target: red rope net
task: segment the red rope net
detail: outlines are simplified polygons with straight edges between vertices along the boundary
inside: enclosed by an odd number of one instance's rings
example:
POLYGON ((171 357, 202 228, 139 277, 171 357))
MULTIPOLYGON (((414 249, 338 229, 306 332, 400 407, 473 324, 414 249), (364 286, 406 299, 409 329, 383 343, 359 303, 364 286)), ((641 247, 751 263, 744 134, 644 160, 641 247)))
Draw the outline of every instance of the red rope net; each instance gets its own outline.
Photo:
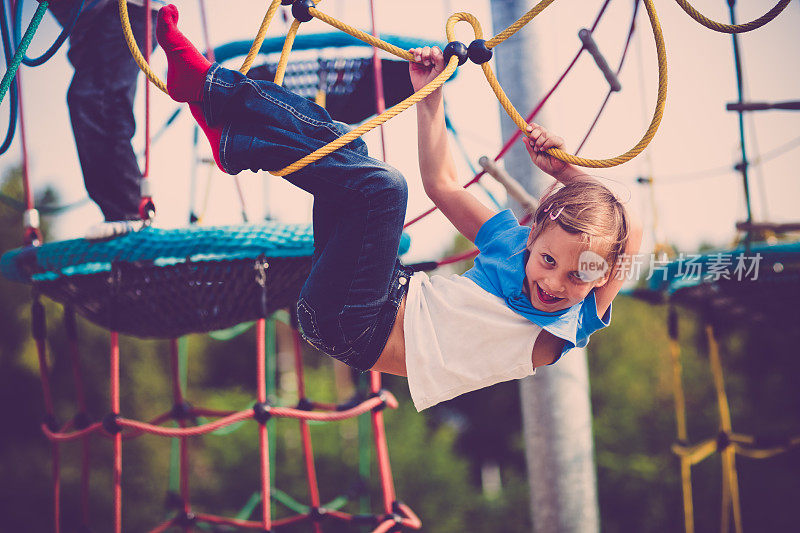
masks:
POLYGON ((60 427, 56 426, 47 358, 46 327, 42 302, 35 296, 32 307, 33 332, 39 355, 41 380, 47 417, 41 429, 52 444, 52 458, 54 531, 60 532, 60 508, 61 488, 60 443, 80 440, 83 446, 81 477, 81 511, 84 524, 89 524, 89 507, 90 443, 94 435, 110 439, 113 446, 113 473, 112 477, 114 532, 122 532, 122 443, 148 434, 180 441, 180 510, 176 515, 153 527, 152 532, 165 531, 171 527, 188 527, 196 523, 227 525, 245 529, 271 531, 285 525, 308 522, 315 532, 322 532, 321 520, 330 519, 342 522, 373 523, 375 532, 385 532, 396 526, 419 529, 422 523, 410 508, 397 500, 392 476, 382 412, 385 407, 398 408, 398 402, 391 393, 381 388, 381 379, 379 373, 370 373, 370 395, 357 403, 338 406, 306 400, 301 344, 298 332, 293 330, 293 345, 297 391, 301 402, 297 407, 270 406, 267 400, 266 369, 266 318, 256 321, 256 357, 257 377, 256 403, 253 408, 240 411, 225 411, 190 406, 186 401, 180 378, 177 340, 172 340, 170 346, 171 374, 173 409, 146 422, 120 416, 120 354, 118 333, 110 331, 110 412, 101 422, 87 423, 86 400, 73 315, 69 307, 65 311, 65 321, 77 398, 78 415, 60 427), (261 505, 262 517, 257 521, 193 512, 190 498, 188 438, 205 435, 224 427, 250 420, 258 424, 259 440, 261 502, 271 502, 271 494, 268 428, 266 422, 271 417, 298 419, 309 494, 308 511, 279 519, 272 519, 270 504, 261 505), (310 421, 341 421, 353 418, 369 412, 371 419, 381 488, 383 513, 365 516, 322 508, 309 426, 310 421), (193 425, 188 421, 200 416, 214 418, 210 423, 193 425), (175 420, 180 427, 169 427, 162 425, 175 420))
MULTIPOLYGON (((316 533, 323 531, 320 522, 324 517, 342 522, 362 522, 366 519, 374 524, 373 533, 384 533, 398 527, 421 529, 421 521, 408 506, 397 500, 391 471, 382 410, 386 407, 397 408, 398 402, 391 393, 381 388, 380 373, 370 374, 370 396, 354 405, 339 406, 306 400, 300 341, 297 331, 292 332, 298 395, 305 402, 297 408, 270 406, 267 402, 266 381, 265 318, 257 320, 257 401, 253 408, 241 411, 223 411, 199 407, 188 407, 180 382, 177 340, 171 342, 171 374, 174 408, 146 422, 120 417, 119 341, 117 332, 110 332, 110 412, 102 422, 89 423, 86 416, 87 402, 80 364, 74 314, 70 308, 65 308, 65 327, 70 346, 71 362, 77 398, 78 415, 60 427, 56 424, 47 360, 46 330, 43 307, 36 293, 32 305, 33 333, 38 352, 42 387, 47 416, 41 430, 52 443, 52 460, 54 532, 60 533, 60 500, 61 494, 60 443, 79 440, 82 444, 81 493, 81 515, 85 524, 89 524, 90 443, 95 434, 113 441, 113 479, 114 533, 122 531, 122 442, 148 434, 171 439, 180 439, 180 513, 156 526, 150 532, 160 532, 176 526, 188 531, 193 523, 201 523, 267 531, 291 524, 309 522, 316 533), (190 498, 188 438, 207 434, 228 426, 248 420, 258 423, 261 491, 262 517, 257 521, 193 512, 190 498), (370 412, 382 494, 383 514, 368 516, 321 508, 309 421, 339 421, 353 418, 370 412), (309 491, 309 512, 274 520, 270 513, 271 496, 268 431, 266 421, 270 416, 298 419, 309 491), (191 426, 188 420, 198 416, 214 418, 212 422, 191 426), (179 428, 161 425, 175 419, 179 428)), ((525 119, 531 122, 570 72, 585 49, 581 48, 556 82, 525 119)), ((471 250, 437 261, 438 266, 470 259, 477 255, 477 250, 471 250)), ((493 160, 499 161, 522 134, 518 130, 502 147, 493 160)), ((621 69, 634 28, 635 11, 617 73, 621 69)), ((608 100, 610 91, 581 145, 587 140, 608 100)), ((435 211, 434 207, 407 222, 408 227, 435 211)), ((479 181, 486 171, 481 171, 463 186, 468 187, 479 181)), ((595 28, 608 4, 608 0, 603 5, 591 28, 595 28)), ((26 197, 30 195, 26 174, 26 197)), ((530 214, 520 222, 529 222, 530 214)))

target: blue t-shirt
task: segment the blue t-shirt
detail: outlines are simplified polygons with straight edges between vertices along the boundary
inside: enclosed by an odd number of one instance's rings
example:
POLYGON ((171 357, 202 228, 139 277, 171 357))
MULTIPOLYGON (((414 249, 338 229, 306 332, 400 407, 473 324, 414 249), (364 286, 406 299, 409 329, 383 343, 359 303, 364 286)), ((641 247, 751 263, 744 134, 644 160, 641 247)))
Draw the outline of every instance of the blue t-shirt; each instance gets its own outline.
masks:
POLYGON ((540 311, 533 306, 528 296, 523 291, 525 280, 525 266, 529 255, 526 246, 530 228, 519 224, 511 210, 504 210, 491 218, 482 225, 474 241, 480 252, 474 263, 474 267, 463 275, 488 292, 503 299, 508 307, 557 337, 567 341, 559 357, 572 348, 586 346, 592 333, 609 325, 611 314, 611 305, 602 318, 598 317, 594 289, 580 302, 566 309, 554 312, 540 311))

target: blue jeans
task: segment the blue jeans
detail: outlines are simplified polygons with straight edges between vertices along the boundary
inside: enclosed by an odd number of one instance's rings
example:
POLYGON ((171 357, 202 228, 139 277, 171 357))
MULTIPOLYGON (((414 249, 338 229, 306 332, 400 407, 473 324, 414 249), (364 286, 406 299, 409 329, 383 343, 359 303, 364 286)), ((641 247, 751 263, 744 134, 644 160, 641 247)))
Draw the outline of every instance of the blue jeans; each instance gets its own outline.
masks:
MULTIPOLYGON (((402 175, 386 163, 370 158, 363 140, 358 139, 322 159, 285 177, 288 181, 313 195, 314 253, 311 272, 301 291, 297 307, 299 321, 306 340, 325 353, 361 371, 371 368, 383 350, 397 315, 397 309, 408 287, 409 271, 398 262, 397 255, 407 203, 407 185, 402 175)), ((333 121, 323 108, 270 82, 249 79, 241 73, 213 65, 204 84, 203 111, 209 126, 222 128, 220 159, 226 173, 236 174, 245 169, 254 171, 280 169, 344 134, 348 126, 333 121)))
MULTIPOLYGON (((131 142, 136 128, 133 107, 139 69, 132 57, 121 30, 117 2, 111 2, 81 14, 70 37, 68 58, 75 70, 67 95, 67 100, 74 137, 87 192, 92 200, 98 205, 107 221, 139 219, 140 183, 142 175, 131 142)), ((145 33, 145 15, 143 7, 131 4, 128 6, 131 25, 140 49, 144 49, 145 33)), ((78 4, 76 0, 51 3, 50 10, 61 25, 67 24, 78 4)), ((155 47, 156 12, 152 10, 152 43, 155 47)))

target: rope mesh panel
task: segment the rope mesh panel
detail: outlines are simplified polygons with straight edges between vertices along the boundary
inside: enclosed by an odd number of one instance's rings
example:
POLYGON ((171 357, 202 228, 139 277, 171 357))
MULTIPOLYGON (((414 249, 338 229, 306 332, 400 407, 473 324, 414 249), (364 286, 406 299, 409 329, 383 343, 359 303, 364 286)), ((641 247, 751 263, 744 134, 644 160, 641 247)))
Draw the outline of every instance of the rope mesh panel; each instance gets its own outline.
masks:
POLYGON ((260 257, 301 257, 313 255, 313 235, 311 224, 287 224, 269 221, 258 225, 242 226, 192 227, 168 230, 149 227, 137 232, 132 232, 108 241, 96 242, 78 239, 49 243, 39 247, 27 247, 8 252, 0 258, 0 273, 12 281, 22 282, 52 280, 60 277, 111 271, 111 262, 120 261, 165 266, 186 261, 253 259, 260 257))
POLYGON ((313 247, 311 225, 269 222, 258 226, 234 226, 169 230, 149 228, 105 242, 94 242, 78 239, 13 250, 0 258, 0 270, 8 279, 32 282, 40 292, 55 300, 72 306, 90 320, 105 328, 140 337, 171 337, 226 328, 293 304, 309 272, 313 247), (262 304, 257 265, 262 260, 269 264, 264 270, 270 297, 262 304))
MULTIPOLYGON (((356 85, 363 77, 372 62, 372 58, 338 58, 330 59, 294 61, 288 63, 284 75, 283 86, 295 93, 306 98, 314 98, 320 87, 324 87, 327 95, 348 95, 352 93, 356 85)), ((249 76, 258 79, 274 79, 278 64, 273 62, 250 69, 249 76)))
MULTIPOLYGON (((261 290, 256 278, 257 260, 241 259, 182 263, 161 267, 121 262, 113 263, 110 273, 88 274, 64 277, 56 280, 36 282, 36 286, 42 293, 59 302, 73 305, 80 314, 104 328, 139 337, 169 338, 196 332, 205 332, 227 328, 262 316, 261 290)), ((270 288, 266 311, 270 313, 293 305, 310 270, 310 257, 270 259, 266 274, 270 288)))

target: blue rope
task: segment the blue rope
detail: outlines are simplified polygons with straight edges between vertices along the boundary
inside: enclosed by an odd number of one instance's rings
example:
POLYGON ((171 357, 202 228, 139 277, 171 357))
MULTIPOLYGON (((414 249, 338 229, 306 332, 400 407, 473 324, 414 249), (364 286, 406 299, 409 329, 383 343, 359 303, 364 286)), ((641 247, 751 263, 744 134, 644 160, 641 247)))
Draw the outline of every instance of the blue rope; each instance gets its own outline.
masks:
MULTIPOLYGON (((23 57, 35 33, 38 28, 45 13, 49 5, 48 0, 42 0, 37 8, 31 21, 23 36, 18 49, 14 52, 14 56, 5 73, 0 81, 0 102, 2 101, 15 78, 23 57)), ((5 6, 3 6, 3 18, 7 23, 7 17, 5 11, 5 6)))
MULTIPOLYGON (((4 154, 9 148, 14 138, 17 121, 18 106, 17 83, 12 83, 10 87, 10 104, 9 121, 6 136, 0 148, 0 155, 4 154)), ((8 70, 13 60, 13 56, 10 39, 5 0, 0 0, 0 33, 2 33, 2 42, 4 50, 5 62, 8 70)))
MULTIPOLYGON (((30 67, 40 66, 50 59, 60 48, 69 36, 74 28, 80 15, 83 11, 85 0, 81 0, 80 4, 76 8, 69 22, 64 28, 52 45, 43 54, 36 58, 32 59, 25 55, 22 59, 23 64, 30 67)), ((22 12, 23 0, 18 0, 16 6, 15 20, 13 26, 15 45, 17 48, 21 40, 22 12)), ((94 0, 87 10, 95 6, 100 0, 94 0)))

